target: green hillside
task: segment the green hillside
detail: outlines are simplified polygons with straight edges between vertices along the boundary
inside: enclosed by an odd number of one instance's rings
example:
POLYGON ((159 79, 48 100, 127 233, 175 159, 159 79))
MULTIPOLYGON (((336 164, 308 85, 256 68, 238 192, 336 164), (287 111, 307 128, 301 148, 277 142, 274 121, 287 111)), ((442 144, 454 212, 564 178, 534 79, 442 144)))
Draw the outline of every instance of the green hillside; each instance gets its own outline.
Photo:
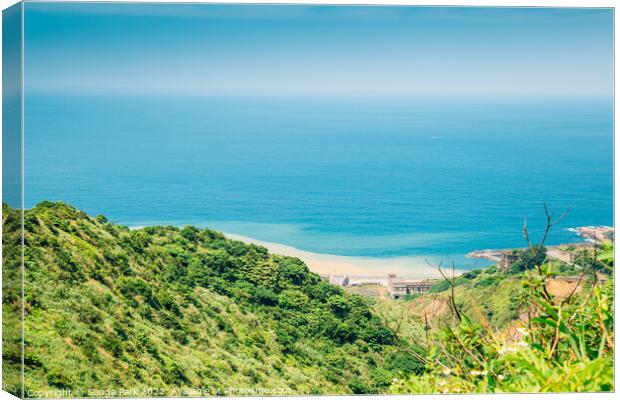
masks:
MULTIPOLYGON (((45 202, 25 212, 25 388, 27 397, 89 396, 268 395, 318 394, 613 390, 613 278, 603 285, 584 275, 583 289, 568 299, 544 295, 547 275, 534 269, 506 275, 493 268, 469 273, 456 280, 454 292, 445 281, 434 292, 405 302, 352 294, 323 281, 298 259, 270 254, 262 247, 229 240, 217 232, 189 227, 150 227, 132 230, 108 222, 104 216, 92 217, 64 203, 45 202)), ((5 205, 3 209, 3 375, 5 387, 18 394, 20 365, 19 304, 20 212, 5 205)), ((613 261, 608 248, 603 266, 612 269, 613 261)))
MULTIPOLYGON (((83 391, 93 388, 161 388, 159 395, 172 395, 178 387, 201 388, 207 391, 259 388, 287 394, 377 392, 389 385, 390 374, 381 367, 393 349, 395 337, 370 310, 365 298, 346 294, 342 289, 324 282, 298 259, 268 254, 264 248, 226 239, 217 232, 193 228, 157 227, 134 230, 108 223, 104 217, 93 218, 65 204, 45 202, 26 212, 25 359, 26 390, 37 391, 55 389, 83 391)), ((4 206, 4 235, 17 235, 18 212, 4 206)), ((16 310, 15 293, 6 292, 3 305, 8 325, 16 310)), ((8 342, 4 357, 6 364, 19 360, 18 347, 8 342)), ((5 252, 5 266, 18 264, 18 252, 5 252)))

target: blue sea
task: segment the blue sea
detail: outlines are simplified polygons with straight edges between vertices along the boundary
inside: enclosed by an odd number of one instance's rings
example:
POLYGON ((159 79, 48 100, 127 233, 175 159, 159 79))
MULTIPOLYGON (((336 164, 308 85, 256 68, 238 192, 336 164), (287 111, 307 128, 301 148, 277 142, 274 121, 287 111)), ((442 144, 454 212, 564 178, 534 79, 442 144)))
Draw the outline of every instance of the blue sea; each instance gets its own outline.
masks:
POLYGON ((463 269, 475 263, 463 256, 475 249, 524 247, 522 228, 526 217, 534 239, 540 234, 544 219, 543 203, 560 212, 569 209, 567 216, 553 229, 548 243, 555 244, 581 240, 569 228, 583 225, 613 225, 613 117, 611 101, 554 99, 422 99, 272 98, 27 94, 25 113, 25 203, 28 208, 43 200, 63 200, 93 215, 104 214, 113 222, 133 226, 157 224, 194 224, 317 253, 380 258, 407 256, 451 258, 463 269))

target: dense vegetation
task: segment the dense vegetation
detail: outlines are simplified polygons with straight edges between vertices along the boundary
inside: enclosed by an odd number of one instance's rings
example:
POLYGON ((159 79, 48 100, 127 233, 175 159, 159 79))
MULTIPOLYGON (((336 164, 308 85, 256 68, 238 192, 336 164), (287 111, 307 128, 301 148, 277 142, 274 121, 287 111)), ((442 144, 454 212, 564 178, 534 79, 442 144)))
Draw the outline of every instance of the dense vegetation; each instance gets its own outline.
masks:
MULTIPOLYGON (((395 393, 613 390, 613 278, 602 286, 596 274, 613 266, 610 247, 588 259, 597 267, 583 269, 584 281, 574 295, 561 297, 549 294, 546 288, 558 268, 524 253, 524 267, 506 274, 493 267, 444 282, 431 293, 409 301, 395 301, 351 294, 318 278, 299 259, 269 254, 264 248, 230 240, 216 232, 189 227, 152 227, 133 230, 108 222, 104 216, 92 217, 64 203, 45 202, 25 212, 25 390, 28 397, 184 395, 395 393)), ((19 285, 7 284, 7 277, 18 282, 20 212, 3 205, 3 327, 19 326, 19 285)), ((4 330, 3 376, 8 389, 19 387, 19 329, 4 330)))
POLYGON ((425 333, 414 332, 408 339, 416 342, 423 350, 415 355, 427 367, 425 373, 405 376, 394 383, 389 390, 394 393, 431 392, 449 393, 482 392, 588 392, 613 390, 613 247, 611 242, 587 249, 575 249, 575 263, 569 264, 546 258, 544 246, 533 246, 527 250, 515 252, 518 258, 505 272, 495 266, 485 269, 470 271, 458 277, 450 277, 433 287, 430 294, 416 298, 407 305, 408 313, 423 317, 425 333), (430 322, 426 317, 429 312, 434 316, 430 322), (571 279, 562 279, 569 274, 571 279))
MULTIPOLYGON (((25 212, 25 384, 27 392, 63 389, 83 393, 92 388, 159 388, 158 394, 172 395, 178 387, 202 388, 211 393, 228 388, 257 388, 283 390, 285 394, 375 392, 384 391, 393 377, 386 362, 395 351, 395 336, 369 308, 368 299, 345 293, 343 289, 324 282, 298 259, 268 254, 264 248, 226 239, 220 233, 188 227, 155 227, 133 230, 107 222, 103 216, 93 218, 65 204, 45 202, 25 212)), ((19 212, 4 206, 4 232, 7 237, 19 235, 19 212)), ((18 292, 6 290, 3 306, 6 315, 18 316, 18 292)), ((6 343, 4 363, 19 362, 19 347, 14 343, 6 343)), ((5 251, 6 266, 18 266, 19 252, 5 251)))

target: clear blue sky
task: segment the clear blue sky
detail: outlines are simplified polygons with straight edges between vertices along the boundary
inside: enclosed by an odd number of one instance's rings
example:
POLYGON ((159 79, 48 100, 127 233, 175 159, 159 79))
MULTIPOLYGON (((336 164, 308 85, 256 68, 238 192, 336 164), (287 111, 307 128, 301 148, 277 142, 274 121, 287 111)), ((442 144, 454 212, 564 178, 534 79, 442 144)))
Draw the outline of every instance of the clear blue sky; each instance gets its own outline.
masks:
POLYGON ((192 94, 428 96, 611 96, 613 75, 612 46, 613 13, 611 9, 359 7, 329 6, 280 6, 156 4, 111 4, 26 3, 25 26, 25 82, 27 92, 62 92, 192 94))

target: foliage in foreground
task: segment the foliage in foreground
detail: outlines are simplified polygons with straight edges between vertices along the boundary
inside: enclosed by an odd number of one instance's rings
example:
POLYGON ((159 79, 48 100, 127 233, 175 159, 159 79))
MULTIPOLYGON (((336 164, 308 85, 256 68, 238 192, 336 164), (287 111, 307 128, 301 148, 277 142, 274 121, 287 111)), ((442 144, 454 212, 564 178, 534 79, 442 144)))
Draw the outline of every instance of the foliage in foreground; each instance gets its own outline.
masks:
MULTIPOLYGON (((580 294, 568 303, 549 301, 535 295, 531 299, 531 313, 536 316, 528 321, 518 321, 509 329, 497 330, 479 313, 478 318, 461 315, 461 320, 431 327, 423 350, 415 355, 429 368, 425 374, 404 376, 393 384, 390 390, 394 393, 427 393, 431 392, 450 393, 481 392, 588 392, 613 390, 613 286, 611 280, 602 286, 597 286, 584 295, 580 294)), ((531 289, 527 288, 524 292, 526 296, 531 289)))
POLYGON ((569 293, 552 293, 551 284, 558 271, 557 266, 549 263, 541 264, 544 258, 536 256, 536 250, 543 245, 532 246, 527 260, 539 260, 530 267, 511 269, 508 275, 502 274, 493 267, 485 271, 478 271, 468 277, 446 279, 449 290, 442 294, 451 311, 446 318, 433 324, 426 323, 425 337, 419 340, 425 345, 414 355, 428 368, 424 374, 402 376, 390 388, 391 393, 544 392, 588 392, 613 391, 613 313, 613 246, 609 242, 591 249, 583 264, 570 267, 579 272, 579 280, 571 284, 569 293), (492 324, 487 316, 497 291, 511 300, 508 306, 496 307, 492 324), (476 296, 476 292, 486 292, 490 287, 496 293, 488 292, 486 297, 476 296), (496 280, 490 285, 482 284, 489 279, 496 280), (512 314, 510 320, 498 315, 512 314))

